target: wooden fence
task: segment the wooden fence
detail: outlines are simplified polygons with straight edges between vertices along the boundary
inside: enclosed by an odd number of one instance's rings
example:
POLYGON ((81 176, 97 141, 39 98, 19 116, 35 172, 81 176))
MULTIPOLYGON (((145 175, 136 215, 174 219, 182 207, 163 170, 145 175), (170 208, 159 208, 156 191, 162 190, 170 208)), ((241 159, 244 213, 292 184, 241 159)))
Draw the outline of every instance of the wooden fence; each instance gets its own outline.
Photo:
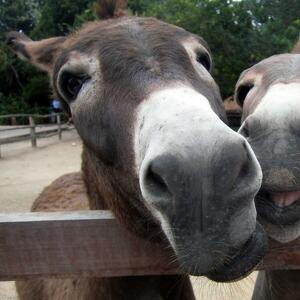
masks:
MULTIPOLYGON (((172 258, 172 253, 157 244, 139 238, 131 234, 116 221, 109 211, 78 211, 76 212, 34 213, 10 214, 0 214, 0 280, 14 280, 22 278, 31 278, 40 276, 47 277, 97 276, 103 277, 149 275, 168 274, 180 273, 175 262, 172 258)), ((300 239, 289 244, 272 243, 269 253, 258 267, 260 269, 300 269, 300 239)))
POLYGON ((233 96, 231 96, 224 100, 224 104, 228 120, 228 124, 233 130, 237 131, 241 125, 242 108, 241 108, 233 98, 233 96))
MULTIPOLYGON (((92 276, 106 277, 171 274, 181 273, 174 258, 173 253, 157 244, 142 239, 131 234, 117 222, 109 211, 77 211, 71 212, 4 214, 0 214, 0 281, 12 280, 39 277, 53 277, 57 278, 79 276, 87 277, 92 276)), ((269 252, 258 267, 258 269, 272 270, 277 269, 300 269, 300 238, 292 243, 282 244, 271 242, 269 252)), ((35 125, 31 119, 29 128, 33 148, 37 145, 34 131, 35 125)), ((59 139, 61 137, 60 121, 57 117, 59 139)), ((32 114, 27 116, 32 118, 32 114)))
POLYGON ((58 135, 59 140, 63 139, 62 138, 62 131, 72 128, 73 129, 74 127, 65 126, 68 124, 66 123, 62 123, 62 117, 65 115, 62 113, 55 113, 46 115, 32 114, 22 114, 0 115, 0 121, 4 119, 9 119, 16 120, 16 118, 28 118, 28 125, 16 126, 11 126, 3 128, 2 129, 0 125, 0 159, 1 157, 1 145, 6 144, 18 142, 31 139, 31 144, 33 148, 37 147, 37 138, 48 137, 51 135, 58 135), (55 119, 55 124, 37 124, 36 119, 48 119, 46 118, 55 119), (5 137, 1 137, 1 133, 9 133, 14 131, 19 133, 5 137), (43 130, 38 131, 37 128, 41 128, 43 130))

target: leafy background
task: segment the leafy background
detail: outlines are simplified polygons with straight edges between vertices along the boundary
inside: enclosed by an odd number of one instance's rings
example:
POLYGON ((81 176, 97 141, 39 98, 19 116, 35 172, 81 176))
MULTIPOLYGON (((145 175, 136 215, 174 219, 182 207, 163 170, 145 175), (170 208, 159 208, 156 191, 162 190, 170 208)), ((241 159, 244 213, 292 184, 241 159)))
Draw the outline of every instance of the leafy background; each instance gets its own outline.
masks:
MULTIPOLYGON (((208 43, 213 53, 214 63, 213 75, 220 87, 224 99, 231 95, 238 77, 241 72, 262 59, 272 55, 287 52, 291 49, 299 37, 300 27, 300 0, 162 0, 129 0, 129 7, 132 14, 143 16, 153 16, 184 28, 203 37, 208 43)), ((0 114, 27 112, 48 112, 51 99, 51 91, 46 74, 16 58, 7 48, 4 43, 5 37, 5 32, 12 30, 21 30, 33 39, 37 39, 60 35, 66 35, 81 26, 84 22, 96 19, 93 8, 95 0, 0 0, 0 114)))

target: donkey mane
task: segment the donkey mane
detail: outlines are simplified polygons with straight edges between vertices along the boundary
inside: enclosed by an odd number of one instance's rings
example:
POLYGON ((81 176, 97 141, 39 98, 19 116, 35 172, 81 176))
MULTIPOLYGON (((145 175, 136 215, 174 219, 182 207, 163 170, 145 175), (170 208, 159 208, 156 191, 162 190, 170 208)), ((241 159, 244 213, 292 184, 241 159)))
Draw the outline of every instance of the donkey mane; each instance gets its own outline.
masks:
POLYGON ((127 15, 127 0, 102 0, 97 2, 94 8, 97 15, 100 19, 105 19, 122 17, 127 15))

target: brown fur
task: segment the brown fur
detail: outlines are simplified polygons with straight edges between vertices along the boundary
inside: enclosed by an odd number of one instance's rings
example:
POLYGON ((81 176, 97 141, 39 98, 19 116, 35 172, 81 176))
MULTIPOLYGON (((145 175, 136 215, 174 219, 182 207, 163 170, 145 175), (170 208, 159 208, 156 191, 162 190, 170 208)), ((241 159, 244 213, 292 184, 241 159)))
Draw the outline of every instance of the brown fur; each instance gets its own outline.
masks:
MULTIPOLYGON (((290 83, 299 82, 300 78, 300 55, 292 54, 281 54, 265 59, 242 73, 236 86, 235 99, 243 105, 243 121, 246 120, 252 126, 247 127, 250 143, 261 164, 264 176, 264 180, 262 188, 265 189, 275 183, 280 184, 283 191, 291 186, 295 190, 299 190, 300 186, 300 176, 291 172, 298 169, 298 160, 294 154, 299 152, 299 139, 295 144, 293 136, 288 136, 286 130, 283 135, 277 137, 276 141, 285 141, 288 146, 294 145, 294 148, 284 147, 285 152, 280 153, 276 158, 272 150, 277 145, 271 140, 272 133, 282 130, 277 127, 272 128, 272 124, 265 124, 263 118, 259 118, 255 114, 255 110, 271 86, 278 83, 290 83), (242 92, 243 88, 252 87, 256 87, 249 96, 242 92), (273 167, 277 172, 265 172, 273 167), (285 167, 284 172, 280 169, 285 167), (270 143, 263 143, 270 140, 270 143), (288 159, 293 156, 293 159, 288 159)), ((260 271, 256 283, 252 300, 296 300, 300 299, 300 271, 296 270, 285 270, 275 271, 270 270, 268 271, 260 271)), ((262 201, 258 193, 256 205, 258 208, 258 213, 262 201)), ((293 50, 294 53, 300 52, 300 40, 293 50)), ((286 119, 299 120, 294 116, 290 115, 286 115, 286 119)), ((281 231, 284 232, 285 228, 285 224, 280 224, 281 231)), ((270 214, 272 206, 270 206, 265 209, 270 214)), ((247 135, 247 131, 245 132, 242 127, 240 133, 247 135)), ((297 213, 296 208, 293 206, 293 211, 297 213)))
POLYGON ((299 286, 300 282, 300 274, 299 270, 278 270, 274 271, 260 271, 257 279, 253 296, 251 300, 300 300, 300 290, 299 286))
POLYGON ((282 83, 299 82, 300 60, 300 56, 292 54, 283 54, 279 55, 275 55, 265 59, 248 69, 242 72, 236 85, 234 99, 243 109, 242 121, 248 116, 254 112, 256 108, 260 103, 268 89, 272 85, 278 83, 282 83), (259 87, 251 97, 251 101, 243 98, 242 102, 240 101, 242 88, 249 87, 250 91, 254 85, 259 87))
MULTIPOLYGON (((134 146, 134 135, 138 108, 149 95, 163 86, 185 85, 206 98, 217 117, 226 122, 226 117, 217 85, 208 74, 202 76, 193 65, 190 55, 183 43, 188 41, 196 45, 193 50, 195 63, 200 63, 205 68, 201 58, 206 58, 206 66, 210 58, 210 52, 206 43, 200 38, 182 29, 151 18, 124 17, 119 19, 90 23, 66 39, 61 37, 34 42, 18 33, 8 35, 8 43, 20 56, 50 72, 54 90, 65 107, 72 115, 75 126, 83 141, 82 174, 71 174, 58 179, 40 195, 33 207, 34 211, 90 209, 110 209, 121 224, 135 234, 159 243, 163 247, 171 247, 162 227, 142 193, 142 182, 149 181, 158 185, 149 165, 148 176, 141 180, 136 164, 138 153, 134 146), (79 93, 72 93, 72 85, 80 82, 79 93)), ((224 149, 216 149, 216 154, 208 166, 192 142, 189 146, 191 153, 184 148, 179 151, 188 153, 187 162, 171 158, 171 163, 180 169, 171 187, 176 190, 164 197, 174 205, 173 209, 158 208, 168 215, 176 241, 177 259, 182 258, 181 267, 185 272, 226 281, 243 276, 251 266, 256 265, 264 252, 265 244, 258 227, 253 234, 253 228, 245 221, 239 234, 235 233, 228 244, 230 217, 236 209, 233 204, 227 209, 229 197, 239 200, 246 193, 247 201, 243 201, 247 206, 253 199, 249 194, 248 186, 258 189, 258 166, 242 139, 238 139, 221 121, 219 127, 233 140, 229 144, 224 138, 224 149), (251 236, 257 238, 252 255, 247 257, 240 251, 251 236), (241 184, 244 190, 235 197, 236 189, 229 188, 234 180, 241 184), (204 194, 198 182, 208 175, 209 179, 204 194), (242 168, 247 170, 242 174, 247 178, 247 187, 238 176, 242 168), (225 176, 218 185, 213 179, 221 173, 225 176), (194 167, 189 165, 195 154, 199 161, 194 167), (225 167, 224 161, 232 162, 234 171, 225 167), (228 267, 229 255, 233 257, 232 264, 228 267), (246 269, 242 273, 241 262, 246 269)), ((131 299, 190 300, 195 298, 187 275, 155 276, 110 278, 45 279, 24 281, 16 283, 21 300, 56 299, 78 300, 83 299, 131 299)), ((103 15, 117 16, 117 8, 123 9, 124 1, 102 1, 111 5, 103 8, 103 15)), ((161 164, 169 173, 172 165, 161 164)), ((220 137, 217 129, 212 141, 220 137)), ((194 122, 196 135, 200 124, 194 122)), ((164 154, 157 159, 166 159, 164 154)), ((251 215, 251 224, 256 226, 251 215)))
POLYGON ((7 39, 6 41, 7 45, 11 47, 20 57, 28 60, 32 63, 38 66, 42 69, 46 71, 50 72, 52 67, 52 63, 54 59, 54 57, 58 55, 61 49, 60 48, 61 43, 65 41, 66 37, 57 37, 41 40, 37 42, 30 39, 22 33, 16 32, 12 32, 7 35, 7 39))
MULTIPOLYGON (((56 180, 41 193, 32 206, 32 211, 64 211, 92 209, 111 209, 118 219, 133 232, 148 237, 151 232, 160 232, 159 226, 154 222, 145 207, 140 204, 136 207, 128 201, 135 198, 134 194, 120 197, 119 184, 112 179, 114 175, 107 171, 107 167, 97 168, 94 161, 99 159, 84 146, 82 172, 64 175, 56 180)), ((21 300, 91 300, 95 299, 112 300, 116 299, 129 300, 159 300, 166 299, 191 300, 195 297, 188 276, 182 275, 169 276, 124 277, 120 278, 83 278, 61 279, 40 279, 21 281, 16 283, 18 293, 21 300)), ((33 41, 22 34, 14 32, 8 35, 8 44, 23 58, 47 71, 53 71, 53 63, 58 55, 65 49, 70 48, 81 39, 91 35, 100 23, 89 23, 83 27, 79 33, 75 33, 67 39, 61 37, 37 41, 33 41)), ((101 1, 97 12, 100 18, 116 17, 126 14, 126 1, 101 1)), ((127 170, 119 176, 123 181, 128 178, 127 170)), ((161 241, 161 236, 150 237, 161 241)), ((129 181, 125 185, 130 185, 129 181)))
MULTIPOLYGON (((116 299, 129 300, 160 300, 164 299, 177 300, 187 300, 194 299, 193 292, 189 281, 186 276, 156 276, 138 277, 116 278, 83 278, 61 279, 39 279, 15 282, 20 300, 102 300, 112 300, 116 299)), ((89 199, 81 172, 64 175, 55 180, 52 184, 45 188, 33 204, 32 211, 59 211, 86 210, 90 208, 89 199)))
POLYGON ((77 172, 64 175, 55 180, 52 184, 45 188, 39 196, 34 202, 32 206, 32 211, 60 211, 67 210, 71 211, 76 210, 89 210, 89 205, 85 186, 82 179, 82 172, 77 172))
MULTIPOLYGON (((163 87, 183 85, 206 98, 215 117, 227 122, 218 87, 207 72, 199 72, 195 64, 201 64, 200 68, 209 69, 210 53, 206 43, 200 38, 182 29, 151 18, 124 17, 119 19, 90 23, 67 38, 57 38, 33 42, 19 33, 11 33, 8 37, 8 42, 13 50, 32 63, 49 71, 55 92, 72 117, 77 130, 83 141, 82 172, 82 184, 79 174, 61 178, 43 192, 34 206, 33 210, 66 210, 87 208, 92 209, 110 209, 120 223, 134 234, 159 243, 163 247, 171 247, 177 251, 176 256, 183 271, 190 274, 207 276, 217 281, 227 281, 243 277, 264 255, 266 243, 262 230, 250 214, 242 218, 245 213, 244 206, 249 208, 255 213, 251 203, 260 181, 257 176, 260 172, 255 159, 243 139, 234 134, 220 121, 207 143, 213 143, 214 153, 207 154, 211 159, 204 159, 201 148, 205 151, 206 145, 201 139, 186 139, 187 147, 179 147, 179 152, 187 156, 186 161, 171 155, 172 150, 161 149, 167 154, 152 158, 171 175, 174 165, 178 176, 167 176, 167 180, 171 180, 171 190, 163 196, 174 208, 164 205, 156 208, 168 217, 174 236, 168 234, 151 208, 155 206, 143 196, 143 181, 149 187, 154 184, 161 192, 161 184, 151 169, 151 163, 146 170, 137 165, 136 159, 143 150, 135 148, 135 139, 138 110, 149 96, 163 87), (69 192, 74 193, 81 187, 79 193, 84 195, 83 185, 86 189, 87 201, 79 202, 66 195, 75 179, 76 187, 69 192), (243 250, 248 238, 254 244, 248 257, 243 250), (242 205, 228 205, 229 198, 238 201, 245 198, 242 205), (231 224, 239 221, 239 230, 232 230, 231 224), (185 45, 188 41, 194 55, 193 59, 185 45), (171 245, 167 239, 175 237, 175 246, 171 245), (217 180, 221 171, 223 180, 217 180), (79 90, 73 93, 74 84, 79 90), (218 129, 225 133, 221 138, 218 129), (229 171, 225 162, 232 165, 229 171), (230 188, 234 181, 237 188, 230 188), (162 158, 167 164, 159 162, 162 158), (191 165, 193 158, 197 163, 191 165)), ((141 299, 194 299, 192 288, 187 275, 128 277, 106 279, 92 278, 88 279, 62 280, 44 279, 17 282, 18 290, 22 300, 49 299, 141 299)), ((205 125, 203 129, 197 121, 202 112, 199 108, 197 118, 192 117, 192 134, 207 134, 205 125)), ((166 126, 167 136, 173 126, 166 126)), ((182 114, 182 123, 187 118, 182 114)), ((204 118, 204 124, 211 121, 204 118)), ((142 130, 142 122, 137 129, 142 130)), ((145 147, 142 140, 139 146, 145 147)), ((152 199, 157 198, 153 191, 152 199)), ((150 140, 153 135, 147 133, 150 140)))
POLYGON ((125 16, 127 15, 127 0, 99 0, 95 6, 95 10, 97 15, 100 19, 106 19, 125 16))

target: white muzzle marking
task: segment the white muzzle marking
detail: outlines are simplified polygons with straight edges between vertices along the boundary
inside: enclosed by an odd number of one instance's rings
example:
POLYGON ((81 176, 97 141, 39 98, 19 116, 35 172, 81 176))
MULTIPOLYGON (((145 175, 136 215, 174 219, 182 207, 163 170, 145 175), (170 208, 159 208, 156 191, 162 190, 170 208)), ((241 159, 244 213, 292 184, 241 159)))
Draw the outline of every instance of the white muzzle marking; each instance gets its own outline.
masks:
POLYGON ((290 125, 291 120, 295 118, 300 121, 300 83, 294 83, 286 84, 282 83, 275 84, 271 86, 257 107, 252 115, 265 123, 267 123, 270 128, 283 129, 290 125))
POLYGON ((189 158, 210 157, 215 152, 217 148, 221 149, 224 142, 228 143, 231 139, 243 138, 233 131, 226 125, 219 118, 212 109, 207 98, 189 87, 166 88, 152 94, 140 104, 137 111, 134 141, 134 148, 136 160, 136 171, 139 176, 141 191, 147 206, 153 215, 161 223, 162 229, 176 252, 176 248, 171 226, 161 212, 156 209, 154 203, 158 198, 154 199, 144 186, 145 176, 150 163, 155 157, 167 153, 182 159, 189 158))

